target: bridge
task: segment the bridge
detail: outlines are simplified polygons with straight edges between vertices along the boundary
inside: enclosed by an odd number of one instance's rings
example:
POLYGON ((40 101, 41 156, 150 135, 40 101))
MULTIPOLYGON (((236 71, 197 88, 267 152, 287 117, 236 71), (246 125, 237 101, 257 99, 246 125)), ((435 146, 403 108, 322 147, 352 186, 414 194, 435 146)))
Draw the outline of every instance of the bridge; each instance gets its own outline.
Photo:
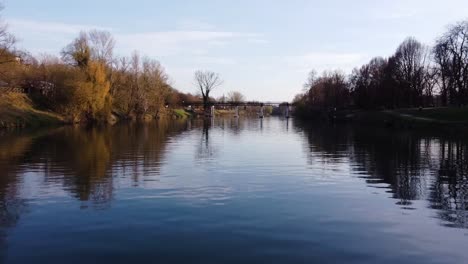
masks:
MULTIPOLYGON (((265 102, 251 101, 249 102, 208 102, 206 105, 209 106, 210 112, 205 115, 214 117, 216 107, 235 107, 235 118, 239 117, 239 107, 260 107, 259 116, 260 118, 264 118, 264 106, 271 106, 280 107, 286 118, 290 118, 290 110, 291 104, 288 102, 265 102)), ((201 106, 205 108, 205 103, 199 101, 195 102, 185 102, 184 100, 183 105, 192 108, 192 107, 201 106)))

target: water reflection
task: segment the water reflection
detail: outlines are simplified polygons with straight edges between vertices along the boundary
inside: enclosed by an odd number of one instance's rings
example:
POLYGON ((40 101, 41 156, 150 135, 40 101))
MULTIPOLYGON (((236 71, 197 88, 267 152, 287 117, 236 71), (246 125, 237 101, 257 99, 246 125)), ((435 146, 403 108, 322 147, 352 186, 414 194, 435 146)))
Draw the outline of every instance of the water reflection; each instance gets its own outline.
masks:
POLYGON ((18 170, 18 166, 22 161, 24 153, 28 151, 32 141, 32 136, 26 136, 21 133, 17 135, 13 135, 9 134, 0 136, 0 197, 0 250, 4 251, 7 247, 7 233, 9 229, 15 227, 21 216, 27 209, 26 201, 20 196, 18 187, 21 180, 16 177, 16 171, 18 170))
POLYGON ((468 159, 467 155, 468 147, 465 141, 458 138, 450 140, 440 140, 438 145, 440 156, 439 169, 437 173, 437 179, 431 187, 431 194, 430 198, 431 204, 431 208, 440 209, 438 212, 440 218, 446 220, 446 225, 456 227, 463 227, 468 228, 468 159))
POLYGON ((90 201, 95 205, 104 205, 109 203, 113 195, 113 179, 123 173, 137 185, 146 170, 158 171, 168 139, 173 135, 186 130, 186 123, 162 122, 143 124, 123 124, 118 127, 66 127, 41 133, 2 136, 0 143, 0 169, 4 172, 0 180, 0 193, 3 197, 8 193, 14 193, 16 181, 21 180, 23 165, 39 174, 44 176, 44 184, 48 186, 60 186, 81 201, 90 201))
MULTIPOLYGON (((205 119, 199 122, 202 122, 202 130, 200 142, 198 146, 196 155, 196 159, 200 161, 208 161, 214 158, 214 156, 216 152, 216 148, 210 140, 210 130, 215 121, 214 119, 205 119)), ((225 124, 225 123, 224 122, 220 124, 223 129, 225 124)))
MULTIPOLYGON (((463 258, 466 254, 455 247, 466 240, 463 235, 453 238, 456 228, 468 228, 467 204, 468 140, 463 136, 359 127, 306 124, 293 120, 275 118, 255 119, 216 118, 210 120, 164 121, 143 124, 135 123, 122 124, 112 127, 72 127, 0 134, 0 263, 5 251, 17 258, 25 257, 23 263, 30 263, 37 251, 46 250, 64 258, 56 260, 56 264, 75 258, 77 251, 91 260, 103 252, 113 256, 120 251, 130 257, 165 256, 170 252, 169 260, 195 255, 204 260, 211 256, 209 252, 220 252, 220 262, 236 248, 247 254, 235 263, 253 259, 273 264, 279 255, 285 260, 298 259, 347 261, 350 255, 362 255, 355 261, 373 263, 392 258, 396 249, 409 248, 397 256, 403 258, 418 251, 419 264, 435 256, 452 256, 454 252, 463 258), (445 239, 452 244, 442 249, 432 245, 432 233, 445 239), (357 239, 363 242, 364 247, 349 242, 357 239), (39 234, 37 239, 31 238, 31 234, 39 234)), ((51 254, 45 252, 43 258, 47 263, 51 254)))
POLYGON ((467 155, 468 145, 468 139, 463 135, 445 135, 435 134, 428 131, 398 131, 366 127, 338 127, 323 125, 308 125, 297 121, 297 129, 304 132, 308 141, 309 158, 310 162, 338 163, 347 162, 351 164, 355 174, 365 179, 367 185, 376 188, 388 188, 393 198, 402 209, 415 209, 412 205, 414 201, 424 200, 428 202, 430 208, 436 209, 437 217, 442 220, 442 224, 451 227, 468 228, 468 159, 467 155))

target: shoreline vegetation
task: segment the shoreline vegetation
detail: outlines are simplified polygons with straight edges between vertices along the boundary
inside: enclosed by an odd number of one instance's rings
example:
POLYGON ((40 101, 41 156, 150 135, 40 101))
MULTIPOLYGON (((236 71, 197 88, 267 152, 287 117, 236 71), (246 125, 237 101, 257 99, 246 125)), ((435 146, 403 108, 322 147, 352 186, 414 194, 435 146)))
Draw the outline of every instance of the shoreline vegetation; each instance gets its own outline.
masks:
MULTIPOLYGON (((149 120, 165 118, 186 118, 199 116, 207 112, 209 103, 217 101, 209 95, 212 90, 223 83, 219 74, 208 71, 196 71, 194 76, 199 94, 183 93, 171 86, 171 80, 164 68, 158 61, 141 55, 136 50, 129 56, 118 56, 114 54, 115 40, 109 32, 100 30, 83 31, 78 36, 62 49, 60 56, 44 54, 35 57, 27 51, 17 48, 15 36, 9 32, 7 25, 0 18, 0 128, 55 125, 60 124, 110 124, 123 120, 149 120), (203 110, 198 109, 187 111, 185 107, 189 104, 203 105, 203 110)), ((245 100, 244 95, 234 91, 217 100, 236 102, 245 100)))
MULTIPOLYGON (((0 95, 0 129, 32 128, 81 124, 85 125, 90 123, 84 122, 72 122, 63 115, 52 111, 49 111, 38 108, 27 94, 15 92, 2 92, 0 95)), ((202 107, 194 110, 190 110, 186 108, 166 108, 161 111, 157 117, 151 115, 141 116, 137 118, 120 115, 117 113, 112 113, 109 119, 100 123, 113 124, 122 121, 149 121, 157 119, 174 119, 205 118, 205 112, 202 107)), ((215 116, 223 117, 234 116, 236 110, 232 109, 216 109, 215 116)), ((250 111, 244 110, 239 111, 239 116, 244 117, 257 116, 257 108, 250 111)), ((272 109, 267 109, 265 112, 266 116, 271 115, 272 109)))
POLYGON ((53 112, 39 110, 34 107, 32 101, 25 94, 15 93, 8 93, 10 92, 0 94, 0 128, 10 128, 29 127, 48 126, 65 124, 63 117, 53 112))
POLYGON ((389 128, 406 129, 422 129, 455 130, 468 130, 468 108, 458 108, 442 107, 440 108, 427 108, 423 109, 417 108, 392 110, 366 111, 359 110, 355 111, 350 111, 336 112, 333 118, 334 122, 340 122, 351 123, 361 125, 376 125, 389 128))
POLYGON ((421 43, 413 37, 409 37, 400 44, 392 56, 387 58, 377 57, 371 59, 369 63, 354 69, 351 74, 345 74, 339 70, 333 71, 327 71, 319 75, 315 71, 311 71, 305 84, 303 93, 297 95, 294 100, 295 115, 302 119, 318 119, 336 122, 351 122, 359 124, 380 124, 388 127, 411 128, 419 127, 424 128, 452 129, 468 127, 468 20, 450 25, 445 33, 438 37, 434 45, 430 46, 421 43))
MULTIPOLYGON (((16 38, 9 31, 5 23, 0 22, 0 128, 31 127, 66 124, 116 123, 120 120, 150 120, 166 118, 175 119, 207 117, 211 102, 245 102, 245 96, 235 90, 216 99, 211 96, 212 90, 222 85, 223 81, 218 73, 207 71, 195 71, 194 81, 198 94, 184 93, 172 87, 170 79, 163 66, 156 60, 141 55, 136 51, 130 56, 118 56, 114 54, 115 40, 109 32, 97 30, 82 32, 63 49, 60 56, 48 55, 35 56, 16 47, 16 38), (188 104, 200 105, 199 108, 189 109, 188 104)), ((301 119, 381 125, 404 128, 424 127, 463 128, 468 127, 468 20, 451 25, 432 47, 422 44, 411 36, 404 41, 389 58, 375 57, 367 64, 355 69, 348 75, 340 71, 327 71, 320 75, 311 70, 302 93, 297 95, 292 102, 294 116, 301 119)), ((235 115, 232 108, 216 109, 215 116, 235 115)), ((256 116, 258 109, 241 109, 240 116, 256 116)), ((266 116, 275 111, 268 109, 266 116)))

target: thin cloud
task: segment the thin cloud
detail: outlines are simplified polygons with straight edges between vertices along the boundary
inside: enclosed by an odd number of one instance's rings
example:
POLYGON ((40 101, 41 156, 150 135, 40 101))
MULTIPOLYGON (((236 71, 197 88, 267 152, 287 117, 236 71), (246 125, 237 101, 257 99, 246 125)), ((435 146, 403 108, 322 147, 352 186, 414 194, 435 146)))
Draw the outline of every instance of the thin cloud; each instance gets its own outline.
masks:
POLYGON ((153 32, 129 34, 117 34, 116 37, 118 44, 123 50, 127 51, 134 49, 139 50, 146 54, 158 56, 185 55, 197 55, 207 53, 212 48, 220 47, 229 45, 235 42, 247 42, 252 39, 261 39, 261 35, 253 33, 248 33, 221 31, 165 31, 161 32, 153 32))
POLYGON ((9 19, 8 23, 12 31, 42 33, 47 33, 70 34, 76 34, 84 30, 89 30, 93 29, 106 30, 111 31, 111 28, 95 26, 94 25, 74 24, 63 23, 53 22, 48 22, 31 20, 23 19, 9 19))
POLYGON ((268 40, 261 38, 251 38, 247 40, 249 43, 258 44, 268 44, 269 42, 268 40))
POLYGON ((177 24, 177 29, 182 30, 195 30, 208 31, 212 31, 216 29, 216 26, 213 25, 205 22, 193 19, 182 19, 184 20, 180 20, 177 24))
POLYGON ((376 10, 370 14, 372 14, 372 19, 379 20, 401 20, 413 18, 417 17, 419 15, 417 11, 413 10, 399 10, 383 12, 379 12, 376 10))
POLYGON ((132 51, 137 50, 144 54, 157 57, 164 56, 189 55, 197 55, 208 54, 212 49, 224 47, 234 43, 246 42, 245 43, 264 41, 262 35, 254 33, 235 32, 216 30, 211 25, 189 20, 181 22, 180 26, 187 28, 199 28, 194 30, 184 29, 136 33, 120 33, 117 29, 93 25, 63 23, 13 18, 9 20, 11 30, 20 37, 27 46, 31 46, 30 41, 27 37, 33 37, 36 41, 40 40, 48 45, 42 48, 49 51, 61 49, 65 44, 69 42, 81 31, 86 31, 94 29, 105 30, 112 32, 117 41, 117 53, 124 54, 130 54, 132 51), (60 44, 60 47, 51 47, 51 41, 55 41, 56 45, 60 44))
POLYGON ((284 58, 285 63, 290 67, 294 68, 300 72, 307 72, 313 69, 319 71, 341 69, 339 70, 350 71, 355 67, 359 66, 364 63, 368 60, 368 56, 363 54, 357 53, 349 53, 314 52, 296 56, 288 56, 284 58))
POLYGON ((233 65, 237 64, 237 62, 234 58, 222 57, 215 57, 205 56, 203 57, 197 57, 193 59, 194 63, 204 65, 233 65))

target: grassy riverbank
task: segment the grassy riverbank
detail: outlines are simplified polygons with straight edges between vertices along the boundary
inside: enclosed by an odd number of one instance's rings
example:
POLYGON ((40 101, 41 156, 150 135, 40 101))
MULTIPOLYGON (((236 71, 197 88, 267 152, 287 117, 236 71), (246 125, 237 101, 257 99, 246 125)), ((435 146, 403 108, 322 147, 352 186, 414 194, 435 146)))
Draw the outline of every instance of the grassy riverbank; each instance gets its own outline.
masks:
POLYGON ((9 93, 5 92, 0 94, 0 128, 29 127, 55 125, 64 123, 63 118, 58 114, 46 111, 42 111, 35 108, 32 102, 25 94, 15 93, 9 93))
POLYGON ((430 108, 428 109, 421 109, 423 110, 415 109, 404 109, 396 111, 395 112, 400 115, 415 119, 418 119, 418 121, 434 122, 447 123, 468 123, 468 108, 430 108))
MULTIPOLYGON (((36 127, 50 126, 67 124, 65 118, 59 114, 49 111, 39 110, 32 101, 26 94, 10 92, 2 92, 0 95, 0 129, 11 128, 36 127)), ((171 117, 177 119, 184 119, 192 117, 192 113, 188 112, 183 109, 167 109, 161 113, 161 116, 166 117, 171 117)), ((118 121, 119 117, 113 116, 113 123, 118 121)), ((144 120, 154 119, 154 117, 148 115, 144 120)))
POLYGON ((192 113, 188 112, 184 109, 180 108, 182 109, 173 109, 172 112, 172 116, 177 119, 186 119, 192 117, 192 113))
POLYGON ((426 109, 403 109, 393 110, 371 111, 362 111, 337 113, 337 119, 362 124, 369 124, 384 125, 390 127, 419 128, 441 128, 445 129, 449 128, 468 128, 468 108, 428 108, 426 109))

